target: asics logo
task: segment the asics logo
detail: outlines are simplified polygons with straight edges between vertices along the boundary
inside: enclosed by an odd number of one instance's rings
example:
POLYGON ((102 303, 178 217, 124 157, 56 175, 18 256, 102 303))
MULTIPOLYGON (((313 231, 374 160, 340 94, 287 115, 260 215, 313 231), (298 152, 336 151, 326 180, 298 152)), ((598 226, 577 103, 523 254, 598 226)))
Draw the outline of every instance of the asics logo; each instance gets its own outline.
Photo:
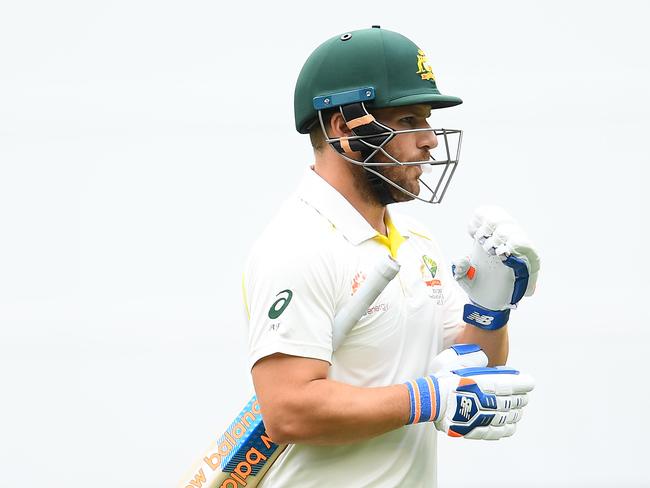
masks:
POLYGON ((486 315, 479 314, 478 312, 474 311, 468 316, 467 317, 468 320, 473 320, 478 323, 486 326, 491 325, 494 319, 494 317, 486 315))
POLYGON ((469 420, 472 406, 472 404, 471 400, 467 397, 463 397, 461 398, 460 407, 460 414, 464 417, 469 420))

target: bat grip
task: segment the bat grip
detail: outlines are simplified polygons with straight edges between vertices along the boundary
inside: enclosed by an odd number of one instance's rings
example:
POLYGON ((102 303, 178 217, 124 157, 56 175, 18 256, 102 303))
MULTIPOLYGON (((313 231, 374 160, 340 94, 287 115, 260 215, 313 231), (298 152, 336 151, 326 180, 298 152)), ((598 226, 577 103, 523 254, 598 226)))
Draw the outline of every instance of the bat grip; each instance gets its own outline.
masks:
POLYGON ((353 296, 339 312, 335 315, 333 326, 333 339, 332 337, 333 350, 337 350, 351 329, 364 314, 385 288, 388 284, 398 273, 400 268, 400 264, 390 256, 386 255, 385 259, 379 262, 368 274, 365 280, 353 296))

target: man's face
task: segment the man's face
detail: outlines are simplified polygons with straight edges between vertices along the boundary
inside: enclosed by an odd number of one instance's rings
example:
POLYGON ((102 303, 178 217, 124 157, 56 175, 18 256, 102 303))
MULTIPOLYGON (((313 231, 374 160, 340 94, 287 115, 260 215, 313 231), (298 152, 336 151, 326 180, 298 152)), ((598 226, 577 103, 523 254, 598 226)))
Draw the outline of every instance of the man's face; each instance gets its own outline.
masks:
MULTIPOLYGON (((423 131, 396 135, 384 148, 394 159, 403 162, 425 161, 430 159, 429 151, 437 146, 438 142, 435 134, 431 131, 423 131)), ((431 128, 426 119, 431 115, 431 108, 427 105, 420 104, 401 107, 380 109, 373 111, 374 117, 381 123, 397 131, 415 129, 426 129, 431 128)), ((403 188, 416 195, 420 193, 420 184, 418 180, 423 171, 422 166, 416 165, 414 166, 400 166, 372 167, 384 176, 403 188)), ((398 202, 408 201, 414 198, 389 185, 392 197, 398 202)), ((373 162, 393 162, 387 156, 379 152, 373 158, 373 162)))

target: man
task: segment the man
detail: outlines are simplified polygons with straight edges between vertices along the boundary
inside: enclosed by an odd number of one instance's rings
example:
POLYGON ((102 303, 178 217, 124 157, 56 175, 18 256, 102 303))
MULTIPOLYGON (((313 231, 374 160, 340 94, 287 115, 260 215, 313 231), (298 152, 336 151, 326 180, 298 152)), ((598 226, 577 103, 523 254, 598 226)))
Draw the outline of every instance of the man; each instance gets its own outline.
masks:
MULTIPOLYGON (((473 369, 466 373, 498 378, 496 390, 509 390, 509 399, 495 398, 491 407, 501 415, 473 415, 493 400, 481 400, 482 407, 457 392, 477 385, 458 368, 504 364, 508 356, 507 313, 525 293, 531 294, 538 266, 536 254, 523 242, 519 228, 505 215, 489 211, 477 214, 474 221, 475 253, 456 264, 454 275, 428 231, 413 221, 388 209, 386 205, 416 198, 437 204, 442 199, 456 164, 450 140, 461 131, 432 130, 427 121, 432 110, 461 104, 461 99, 440 94, 425 54, 403 35, 375 27, 330 38, 312 53, 300 73, 295 90, 296 129, 311 136, 315 159, 296 194, 290 198, 254 246, 244 274, 244 293, 249 320, 250 361, 254 383, 268 433, 277 444, 292 444, 269 471, 261 486, 411 487, 436 485, 436 443, 434 426, 450 435, 483 438, 511 435, 532 384, 511 370, 473 369), (350 331, 337 351, 332 348, 333 319, 363 283, 369 271, 388 253, 402 265, 399 273, 350 331), (442 168, 442 176, 432 185, 424 184, 423 171, 430 167, 442 168), (433 160, 430 152, 443 143, 447 159, 433 160), (462 346, 438 354, 450 346, 463 342, 481 346, 462 346), (464 414, 474 422, 460 425, 464 414), (459 284, 469 292, 471 303, 459 284)), ((475 389, 476 399, 484 399, 484 392, 475 389)))

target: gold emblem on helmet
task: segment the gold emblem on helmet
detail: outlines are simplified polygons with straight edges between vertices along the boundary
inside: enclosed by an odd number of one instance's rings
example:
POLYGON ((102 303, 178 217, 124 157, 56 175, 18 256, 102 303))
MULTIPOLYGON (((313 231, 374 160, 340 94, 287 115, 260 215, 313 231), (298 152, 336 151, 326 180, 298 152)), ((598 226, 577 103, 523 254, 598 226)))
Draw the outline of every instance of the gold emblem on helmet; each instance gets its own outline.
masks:
POLYGON ((417 61, 418 65, 418 69, 417 74, 420 74, 423 80, 430 80, 435 81, 435 78, 431 68, 428 63, 427 58, 425 54, 422 50, 418 50, 417 61))

